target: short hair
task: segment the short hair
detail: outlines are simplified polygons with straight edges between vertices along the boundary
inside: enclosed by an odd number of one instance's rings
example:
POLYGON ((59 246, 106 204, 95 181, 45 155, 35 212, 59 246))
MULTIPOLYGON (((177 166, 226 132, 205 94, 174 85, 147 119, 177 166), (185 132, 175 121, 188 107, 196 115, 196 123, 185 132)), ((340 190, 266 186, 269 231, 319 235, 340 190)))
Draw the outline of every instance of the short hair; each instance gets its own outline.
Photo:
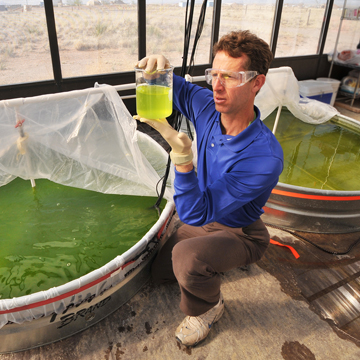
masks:
POLYGON ((217 52, 223 51, 233 58, 239 58, 244 54, 248 56, 249 61, 245 65, 247 70, 257 71, 261 74, 266 75, 273 59, 273 55, 268 44, 254 34, 247 30, 242 31, 233 31, 221 37, 221 39, 213 46, 213 53, 215 57, 217 52))

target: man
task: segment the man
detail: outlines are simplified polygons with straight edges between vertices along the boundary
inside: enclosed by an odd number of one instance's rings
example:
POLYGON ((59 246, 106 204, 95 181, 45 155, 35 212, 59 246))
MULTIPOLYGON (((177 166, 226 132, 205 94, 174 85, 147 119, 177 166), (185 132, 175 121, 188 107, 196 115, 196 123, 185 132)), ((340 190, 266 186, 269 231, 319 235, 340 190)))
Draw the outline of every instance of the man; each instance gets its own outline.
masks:
MULTIPOLYGON (((180 308, 187 316, 176 330, 175 335, 178 341, 187 346, 194 346, 208 335, 212 325, 223 315, 224 301, 220 289, 220 273, 258 261, 264 253, 269 243, 269 234, 261 219, 262 209, 276 184, 283 167, 283 155, 281 147, 271 132, 261 121, 259 110, 254 105, 254 98, 265 82, 265 77, 272 60, 272 53, 266 43, 248 31, 239 31, 227 34, 214 46, 213 68, 205 71, 206 81, 213 87, 212 91, 187 82, 182 78, 174 75, 174 107, 192 121, 196 130, 198 159, 196 173, 192 161, 191 142, 184 133, 178 133, 163 119, 157 120, 141 119, 157 129, 173 148, 170 155, 175 167, 174 198, 179 218, 185 223, 169 239, 161 249, 152 266, 152 275, 155 283, 178 282, 181 290, 180 308)), ((162 69, 169 65, 165 57, 154 55, 141 60, 137 65, 150 73, 154 68, 162 69)))

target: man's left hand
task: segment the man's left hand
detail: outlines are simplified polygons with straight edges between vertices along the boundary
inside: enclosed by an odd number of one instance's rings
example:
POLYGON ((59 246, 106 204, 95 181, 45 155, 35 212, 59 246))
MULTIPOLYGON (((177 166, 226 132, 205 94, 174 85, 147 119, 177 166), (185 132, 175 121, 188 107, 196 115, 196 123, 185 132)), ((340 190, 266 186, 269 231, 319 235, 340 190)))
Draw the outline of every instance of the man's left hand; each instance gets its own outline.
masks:
POLYGON ((185 133, 176 131, 173 127, 172 128, 166 119, 158 119, 154 120, 150 119, 142 118, 138 115, 134 115, 134 119, 147 123, 149 125, 159 132, 172 148, 170 155, 172 162, 176 165, 188 165, 192 164, 193 155, 191 147, 192 143, 190 139, 185 133))

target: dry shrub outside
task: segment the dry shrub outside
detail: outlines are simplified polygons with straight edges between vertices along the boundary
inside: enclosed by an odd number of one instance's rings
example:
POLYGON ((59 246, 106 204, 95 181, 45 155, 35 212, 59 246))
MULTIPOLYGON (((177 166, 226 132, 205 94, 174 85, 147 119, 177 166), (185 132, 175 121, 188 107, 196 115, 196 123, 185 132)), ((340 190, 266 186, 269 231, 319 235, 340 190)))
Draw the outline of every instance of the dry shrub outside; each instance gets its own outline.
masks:
MULTIPOLYGON (((128 71, 132 70, 138 58, 138 30, 136 5, 106 5, 96 6, 54 7, 63 78, 69 77, 128 71)), ((32 7, 32 11, 26 12, 18 10, 0 12, 0 85, 52 79, 53 75, 44 9, 39 7, 32 7)), ((161 5, 149 4, 147 8, 147 53, 164 53, 175 67, 181 65, 184 39, 185 8, 174 5, 161 5)), ((325 9, 313 7, 290 7, 284 6, 276 56, 305 55, 315 53, 325 9)), ((274 6, 253 4, 247 5, 232 4, 228 6, 223 4, 221 15, 220 35, 236 29, 249 29, 265 40, 269 42, 274 14, 274 6)), ((195 64, 208 63, 211 35, 213 8, 208 7, 203 33, 198 45, 195 64)), ((356 46, 359 22, 353 21, 344 23, 344 35, 341 39, 344 47, 356 46)), ((337 32, 341 9, 334 9, 329 31, 330 40, 325 50, 329 51, 333 46, 337 32)), ((193 34, 195 31, 200 10, 200 4, 195 7, 193 34)))

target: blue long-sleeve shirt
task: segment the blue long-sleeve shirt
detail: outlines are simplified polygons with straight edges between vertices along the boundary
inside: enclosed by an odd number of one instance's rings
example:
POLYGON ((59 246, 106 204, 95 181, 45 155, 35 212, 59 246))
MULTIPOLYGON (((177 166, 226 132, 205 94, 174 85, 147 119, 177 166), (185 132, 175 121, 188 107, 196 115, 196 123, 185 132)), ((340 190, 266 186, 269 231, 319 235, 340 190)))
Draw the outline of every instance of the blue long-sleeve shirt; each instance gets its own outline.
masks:
POLYGON ((192 122, 196 130, 198 159, 197 164, 197 176, 195 170, 185 173, 176 171, 174 184, 175 192, 174 199, 180 219, 188 225, 201 226, 214 221, 232 227, 244 227, 251 224, 259 218, 263 212, 262 208, 269 197, 272 190, 276 185, 283 168, 283 152, 279 143, 271 132, 260 120, 260 110, 255 106, 256 118, 252 124, 236 136, 222 134, 220 123, 220 114, 215 108, 212 91, 187 82, 182 78, 174 75, 174 107, 192 122))

